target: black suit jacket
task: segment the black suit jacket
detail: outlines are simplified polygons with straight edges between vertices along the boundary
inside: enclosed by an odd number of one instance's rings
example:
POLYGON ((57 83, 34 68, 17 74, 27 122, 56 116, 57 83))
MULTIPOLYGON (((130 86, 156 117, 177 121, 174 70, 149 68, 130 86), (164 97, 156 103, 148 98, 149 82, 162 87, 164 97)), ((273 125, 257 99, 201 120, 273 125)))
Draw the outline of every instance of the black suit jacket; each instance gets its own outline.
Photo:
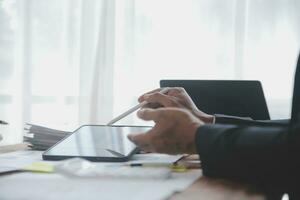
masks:
POLYGON ((200 156, 204 176, 232 179, 257 185, 271 193, 278 194, 288 193, 291 199, 299 199, 298 190, 300 190, 300 123, 299 119, 300 109, 300 58, 299 56, 295 77, 292 112, 291 121, 277 122, 252 121, 252 120, 223 116, 216 116, 216 124, 202 126, 197 130, 196 141, 198 152, 200 156))

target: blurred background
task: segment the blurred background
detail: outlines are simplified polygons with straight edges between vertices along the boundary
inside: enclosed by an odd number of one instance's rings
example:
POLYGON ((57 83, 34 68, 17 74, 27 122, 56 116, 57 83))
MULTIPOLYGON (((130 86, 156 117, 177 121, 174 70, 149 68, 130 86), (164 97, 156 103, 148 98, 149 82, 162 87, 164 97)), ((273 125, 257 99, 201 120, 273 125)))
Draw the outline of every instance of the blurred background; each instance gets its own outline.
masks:
MULTIPOLYGON (((159 87, 159 79, 219 79, 260 80, 263 85, 272 119, 289 118, 290 112, 293 78, 300 45, 300 1, 296 0, 0 0, 0 119, 10 122, 9 126, 0 128, 0 133, 5 137, 0 145, 22 142, 24 123, 28 122, 65 130, 73 130, 81 124, 105 124, 113 117, 133 106, 137 103, 137 97, 147 91, 159 87)), ((127 124, 143 124, 134 114, 129 116, 120 123, 127 124)))

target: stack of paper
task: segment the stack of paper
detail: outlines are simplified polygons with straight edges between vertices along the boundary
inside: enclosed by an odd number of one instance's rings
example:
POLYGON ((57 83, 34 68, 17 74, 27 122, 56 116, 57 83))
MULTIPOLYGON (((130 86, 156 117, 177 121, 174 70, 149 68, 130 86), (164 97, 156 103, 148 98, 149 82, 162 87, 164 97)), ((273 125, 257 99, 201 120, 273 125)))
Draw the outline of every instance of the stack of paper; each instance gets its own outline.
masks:
POLYGON ((41 150, 45 150, 52 146, 59 141, 70 134, 71 134, 71 132, 63 131, 49 128, 37 125, 31 124, 26 124, 27 127, 25 127, 26 134, 24 136, 24 141, 29 143, 29 145, 32 149, 41 150))

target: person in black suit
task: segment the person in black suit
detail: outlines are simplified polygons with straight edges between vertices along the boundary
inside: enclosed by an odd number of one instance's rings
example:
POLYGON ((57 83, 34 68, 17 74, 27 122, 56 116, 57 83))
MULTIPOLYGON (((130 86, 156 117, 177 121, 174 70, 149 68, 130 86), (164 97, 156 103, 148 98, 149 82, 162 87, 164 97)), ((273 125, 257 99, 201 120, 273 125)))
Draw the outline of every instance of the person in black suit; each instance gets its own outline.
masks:
POLYGON ((299 55, 295 76, 292 110, 292 115, 290 120, 284 122, 270 121, 266 122, 262 121, 256 121, 229 116, 211 115, 201 112, 195 105, 185 91, 181 88, 169 88, 167 93, 162 94, 159 89, 152 91, 141 96, 138 101, 149 101, 150 108, 144 108, 139 111, 138 116, 142 119, 155 121, 155 127, 146 133, 133 134, 129 135, 129 139, 146 151, 174 154, 180 153, 199 154, 204 175, 210 177, 224 178, 251 183, 258 185, 280 195, 288 192, 290 199, 296 199, 300 198, 298 190, 300 189, 297 183, 300 181, 300 57, 299 55))

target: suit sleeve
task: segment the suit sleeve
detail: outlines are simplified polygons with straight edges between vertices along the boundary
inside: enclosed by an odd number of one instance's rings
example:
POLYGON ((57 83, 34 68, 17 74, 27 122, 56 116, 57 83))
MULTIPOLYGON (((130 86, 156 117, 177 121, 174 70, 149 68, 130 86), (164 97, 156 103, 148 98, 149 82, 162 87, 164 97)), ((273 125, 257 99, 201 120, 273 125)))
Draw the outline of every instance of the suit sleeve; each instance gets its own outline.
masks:
POLYGON ((290 120, 289 119, 277 120, 254 120, 248 117, 239 117, 226 115, 220 114, 215 114, 215 123, 218 124, 226 124, 245 125, 249 125, 268 126, 287 126, 290 124, 290 120))
POLYGON ((216 124, 214 125, 206 125, 199 128, 196 135, 196 144, 201 160, 201 165, 205 176, 231 179, 241 181, 245 181, 249 183, 262 184, 287 184, 286 180, 290 182, 299 172, 299 161, 297 152, 299 152, 299 139, 295 133, 300 131, 299 127, 290 128, 278 126, 246 126, 236 125, 216 124))

